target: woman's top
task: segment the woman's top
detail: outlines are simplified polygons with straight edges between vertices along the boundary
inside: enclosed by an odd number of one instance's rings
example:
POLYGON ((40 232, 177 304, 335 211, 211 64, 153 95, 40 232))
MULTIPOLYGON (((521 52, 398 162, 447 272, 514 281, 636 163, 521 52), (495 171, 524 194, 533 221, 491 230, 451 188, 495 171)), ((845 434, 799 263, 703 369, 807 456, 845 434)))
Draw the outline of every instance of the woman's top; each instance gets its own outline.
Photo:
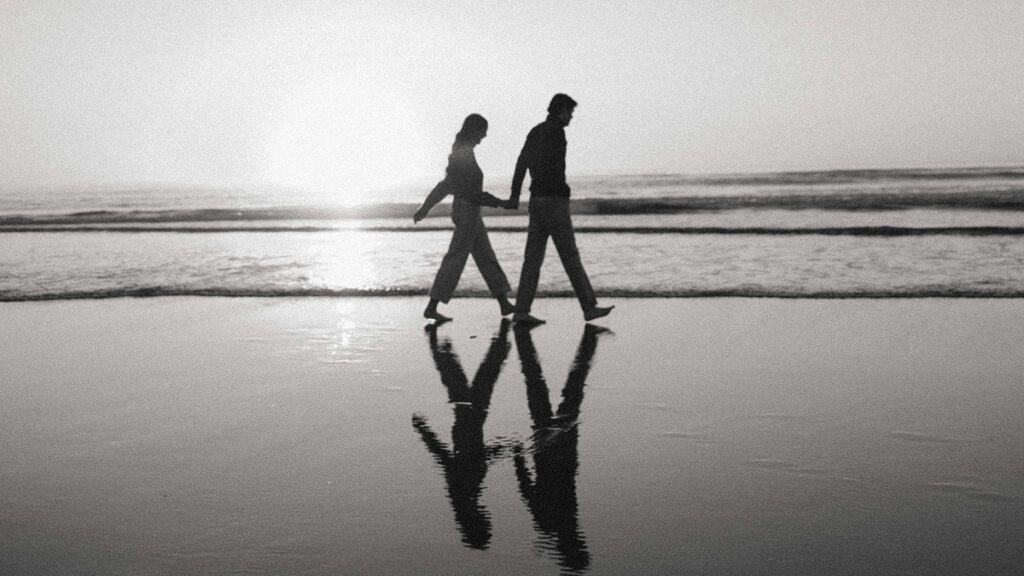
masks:
POLYGON ((446 170, 446 177, 433 188, 422 205, 428 210, 441 201, 446 195, 451 194, 457 199, 478 205, 496 207, 501 206, 501 200, 482 190, 483 180, 483 173, 476 161, 472 146, 456 144, 453 148, 446 170))

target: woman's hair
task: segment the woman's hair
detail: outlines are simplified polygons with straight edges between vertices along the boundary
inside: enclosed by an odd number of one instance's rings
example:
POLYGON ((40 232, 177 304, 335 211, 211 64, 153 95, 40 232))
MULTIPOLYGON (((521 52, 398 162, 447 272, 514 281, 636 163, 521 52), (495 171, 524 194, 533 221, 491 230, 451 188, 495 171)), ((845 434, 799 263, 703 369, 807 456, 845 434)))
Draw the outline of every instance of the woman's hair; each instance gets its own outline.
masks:
POLYGON ((484 117, 475 113, 466 117, 460 130, 456 135, 454 144, 457 145, 479 139, 480 136, 485 133, 488 127, 488 122, 484 117))

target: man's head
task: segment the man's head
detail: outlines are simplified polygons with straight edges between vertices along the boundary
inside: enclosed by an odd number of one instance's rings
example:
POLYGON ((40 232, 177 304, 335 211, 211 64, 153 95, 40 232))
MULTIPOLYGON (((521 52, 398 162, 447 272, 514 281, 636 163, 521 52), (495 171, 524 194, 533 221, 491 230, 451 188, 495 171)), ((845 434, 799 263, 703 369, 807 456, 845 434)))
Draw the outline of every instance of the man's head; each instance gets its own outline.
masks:
POLYGON ((568 126, 572 118, 574 109, 577 105, 576 101, 566 94, 558 93, 551 100, 548 107, 548 114, 558 119, 564 126, 568 126))

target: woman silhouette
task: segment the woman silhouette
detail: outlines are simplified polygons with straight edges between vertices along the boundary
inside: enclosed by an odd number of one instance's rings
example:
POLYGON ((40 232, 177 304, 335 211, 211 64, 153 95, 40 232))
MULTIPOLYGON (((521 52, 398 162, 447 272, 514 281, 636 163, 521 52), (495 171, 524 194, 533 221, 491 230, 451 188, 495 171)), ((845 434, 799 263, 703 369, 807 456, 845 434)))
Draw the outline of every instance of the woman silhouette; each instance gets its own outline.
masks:
POLYGON ((468 258, 471 253, 491 293, 498 300, 503 317, 515 311, 508 299, 511 290, 509 283, 494 254, 481 213, 481 206, 512 208, 509 201, 503 201, 482 190, 483 174, 475 159, 474 149, 487 134, 488 121, 479 114, 470 114, 465 120, 454 141, 446 170, 446 177, 436 185, 413 216, 414 224, 425 218, 429 211, 449 193, 454 197, 451 214, 455 227, 451 242, 432 285, 429 302, 423 313, 424 317, 442 323, 452 319, 436 311, 439 302, 449 303, 468 258))

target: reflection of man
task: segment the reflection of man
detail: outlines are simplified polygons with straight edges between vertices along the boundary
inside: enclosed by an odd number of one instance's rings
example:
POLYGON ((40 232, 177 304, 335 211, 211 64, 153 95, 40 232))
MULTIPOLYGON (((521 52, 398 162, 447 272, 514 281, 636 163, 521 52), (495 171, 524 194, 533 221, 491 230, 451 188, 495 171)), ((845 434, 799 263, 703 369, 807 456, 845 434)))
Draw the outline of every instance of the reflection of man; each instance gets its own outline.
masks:
POLYGON ((608 330, 587 324, 573 364, 562 393, 562 401, 553 415, 548 388, 540 366, 528 326, 516 326, 515 340, 527 388, 528 404, 535 431, 535 449, 533 453, 534 472, 532 476, 521 450, 513 456, 521 495, 534 518, 535 526, 543 539, 553 543, 562 567, 574 571, 581 571, 589 566, 590 558, 578 521, 578 505, 576 493, 576 477, 579 464, 577 419, 583 398, 583 390, 596 348, 598 336, 608 330))
POLYGON ((492 340, 489 349, 470 386, 449 340, 439 344, 435 326, 429 326, 427 331, 432 355, 454 410, 454 424, 452 430, 452 450, 448 448, 429 427, 424 417, 413 415, 413 424, 444 474, 449 497, 463 542, 471 548, 486 549, 491 537, 490 516, 479 501, 489 462, 497 453, 498 449, 486 447, 483 440, 483 427, 487 414, 493 389, 510 349, 508 339, 509 321, 503 320, 499 330, 492 340))
POLYGON ((552 239, 587 321, 607 315, 613 307, 599 307, 592 286, 580 260, 569 210, 570 187, 566 184, 565 165, 567 143, 564 129, 571 121, 577 102, 565 94, 556 94, 549 103, 547 119, 529 132, 516 164, 511 189, 510 205, 516 208, 527 169, 531 175, 528 230, 524 261, 517 292, 514 321, 526 324, 540 324, 544 321, 531 315, 530 311, 539 281, 540 270, 544 259, 548 237, 552 239))

